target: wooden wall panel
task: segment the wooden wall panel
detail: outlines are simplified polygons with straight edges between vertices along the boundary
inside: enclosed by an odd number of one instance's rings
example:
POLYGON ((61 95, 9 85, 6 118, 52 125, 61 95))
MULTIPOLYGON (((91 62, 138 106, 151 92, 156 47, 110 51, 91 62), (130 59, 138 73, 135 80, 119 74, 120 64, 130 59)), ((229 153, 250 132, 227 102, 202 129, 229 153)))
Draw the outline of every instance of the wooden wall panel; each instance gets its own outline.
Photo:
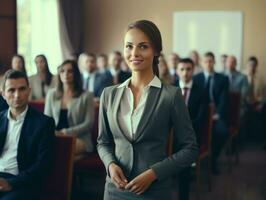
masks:
POLYGON ((1 0, 0 3, 0 73, 3 73, 9 66, 10 68, 10 61, 12 57, 17 51, 17 31, 16 26, 17 28, 16 11, 16 0, 1 0))

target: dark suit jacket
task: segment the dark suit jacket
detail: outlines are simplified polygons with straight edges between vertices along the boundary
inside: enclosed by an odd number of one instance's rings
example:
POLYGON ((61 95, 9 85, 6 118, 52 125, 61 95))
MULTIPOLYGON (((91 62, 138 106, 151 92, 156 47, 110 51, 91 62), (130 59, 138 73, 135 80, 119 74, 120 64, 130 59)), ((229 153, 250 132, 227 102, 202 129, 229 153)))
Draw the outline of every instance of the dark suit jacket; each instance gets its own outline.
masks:
MULTIPOLYGON (((51 118, 44 115, 29 107, 24 120, 18 145, 18 149, 17 158, 19 173, 18 175, 7 179, 14 189, 27 186, 40 187, 46 174, 47 174, 50 169, 52 163, 52 159, 54 154, 54 145, 55 137, 54 133, 55 127, 54 120, 51 118)), ((0 156, 2 153, 5 142, 5 137, 8 127, 7 109, 4 111, 0 112, 0 156)))
MULTIPOLYGON (((112 75, 110 73, 106 72, 102 73, 96 72, 94 82, 94 87, 93 92, 95 97, 100 97, 101 94, 104 88, 112 85, 113 81, 112 79, 112 75)), ((85 81, 83 75, 82 78, 83 84, 84 82, 85 81)))
MULTIPOLYGON (((131 73, 120 70, 120 71, 118 75, 118 83, 122 83, 127 80, 127 79, 131 77, 131 73)), ((107 74, 108 73, 110 74, 107 76, 111 75, 113 77, 110 71, 108 70, 107 74)))
MULTIPOLYGON (((213 88, 212 93, 213 91, 214 102, 213 102, 215 106, 215 113, 219 114, 221 120, 225 122, 226 123, 228 123, 229 105, 229 81, 227 77, 219 73, 214 73, 213 82, 213 88)), ((209 96, 209 92, 208 92, 206 87, 205 86, 205 77, 203 72, 200 73, 196 75, 195 74, 194 80, 203 87, 205 88, 205 95, 208 96, 209 96)))
POLYGON ((8 108, 8 106, 6 102, 2 96, 1 94, 0 97, 0 112, 8 108))
MULTIPOLYGON (((197 83, 196 81, 193 81, 193 84, 191 89, 190 94, 188 101, 188 105, 187 105, 190 116, 190 118, 192 122, 193 127, 196 133, 198 145, 200 146, 201 142, 201 137, 203 133, 203 130, 207 117, 208 106, 207 99, 204 92, 204 87, 202 87, 202 85, 197 83)), ((175 85, 178 87, 179 87, 179 80, 177 77, 175 85)))

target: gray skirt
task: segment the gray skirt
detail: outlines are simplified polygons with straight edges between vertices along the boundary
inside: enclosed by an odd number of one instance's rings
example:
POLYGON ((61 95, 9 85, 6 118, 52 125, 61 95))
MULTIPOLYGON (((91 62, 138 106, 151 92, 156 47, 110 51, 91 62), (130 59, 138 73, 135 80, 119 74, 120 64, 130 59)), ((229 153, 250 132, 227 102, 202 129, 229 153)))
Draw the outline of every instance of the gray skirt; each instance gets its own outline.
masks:
POLYGON ((168 189, 165 188, 161 190, 155 189, 157 190, 149 190, 149 189, 142 194, 141 195, 137 195, 131 192, 125 190, 121 190, 117 188, 116 187, 112 182, 106 181, 105 186, 104 196, 104 200, 170 200, 171 198, 171 190, 170 188, 168 189))

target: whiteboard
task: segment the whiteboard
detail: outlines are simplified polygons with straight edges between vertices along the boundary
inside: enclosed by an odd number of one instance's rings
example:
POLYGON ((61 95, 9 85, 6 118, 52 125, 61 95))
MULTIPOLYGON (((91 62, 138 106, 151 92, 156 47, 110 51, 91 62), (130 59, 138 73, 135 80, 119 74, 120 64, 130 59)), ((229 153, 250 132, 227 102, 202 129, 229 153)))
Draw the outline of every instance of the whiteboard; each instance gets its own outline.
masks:
POLYGON ((173 17, 173 52, 177 53, 182 57, 187 57, 191 50, 197 50, 201 56, 208 51, 212 51, 216 57, 216 63, 215 68, 218 72, 222 70, 220 62, 220 56, 223 54, 233 55, 237 56, 238 64, 237 68, 240 69, 242 56, 243 36, 243 16, 242 12, 238 11, 185 11, 181 12, 174 12, 173 17))

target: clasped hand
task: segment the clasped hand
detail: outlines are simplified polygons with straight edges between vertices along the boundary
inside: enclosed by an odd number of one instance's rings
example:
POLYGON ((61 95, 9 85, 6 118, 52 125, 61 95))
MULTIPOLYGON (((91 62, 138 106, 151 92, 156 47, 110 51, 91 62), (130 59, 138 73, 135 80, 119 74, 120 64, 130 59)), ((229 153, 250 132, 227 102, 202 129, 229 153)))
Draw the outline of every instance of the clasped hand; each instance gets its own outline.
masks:
POLYGON ((156 176, 153 170, 151 169, 149 169, 139 175, 132 180, 133 181, 128 182, 128 180, 126 179, 122 170, 119 166, 114 163, 111 163, 109 166, 109 173, 112 181, 118 189, 127 190, 136 194, 139 195, 145 192, 146 190, 155 179, 156 181, 156 176))
POLYGON ((0 192, 8 192, 12 190, 12 186, 5 180, 6 179, 0 178, 0 192))

